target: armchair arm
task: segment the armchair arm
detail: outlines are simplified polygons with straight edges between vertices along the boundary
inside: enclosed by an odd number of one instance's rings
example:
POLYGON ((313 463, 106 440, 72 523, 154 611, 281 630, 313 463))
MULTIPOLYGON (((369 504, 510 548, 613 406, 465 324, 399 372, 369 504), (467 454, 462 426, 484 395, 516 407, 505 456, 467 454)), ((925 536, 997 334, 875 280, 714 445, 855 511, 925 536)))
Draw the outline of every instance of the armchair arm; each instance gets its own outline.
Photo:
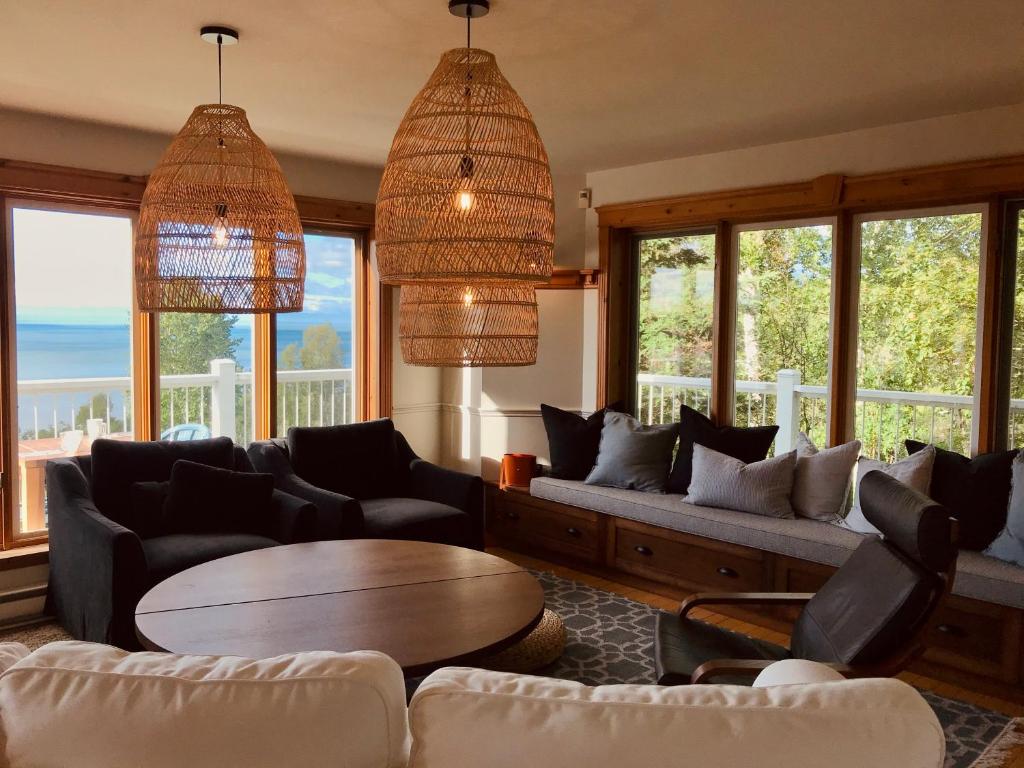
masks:
POLYGON ((272 493, 269 531, 270 537, 283 544, 299 543, 313 541, 316 533, 318 513, 316 507, 313 503, 276 489, 272 493))
POLYGON ((813 597, 815 593, 770 593, 741 592, 737 593, 696 593, 683 600, 679 610, 679 617, 685 617, 694 608, 707 605, 803 605, 813 597))
POLYGON ((448 505, 464 511, 472 520, 472 532, 469 546, 482 550, 484 546, 484 485, 480 477, 440 467, 417 457, 410 463, 411 479, 411 492, 414 497, 448 505))
POLYGON ((305 481, 294 472, 285 448, 272 441, 259 441, 251 444, 247 452, 256 471, 273 474, 276 489, 311 503, 316 507, 316 519, 313 537, 317 540, 356 538, 363 532, 363 512, 358 500, 317 487, 305 481))
POLYGON ((49 540, 49 581, 47 607, 76 639, 112 644, 128 649, 140 648, 134 632, 134 611, 138 601, 150 585, 148 566, 140 538, 132 531, 105 517, 92 502, 88 481, 76 462, 68 459, 47 462, 45 474, 48 504, 49 540))

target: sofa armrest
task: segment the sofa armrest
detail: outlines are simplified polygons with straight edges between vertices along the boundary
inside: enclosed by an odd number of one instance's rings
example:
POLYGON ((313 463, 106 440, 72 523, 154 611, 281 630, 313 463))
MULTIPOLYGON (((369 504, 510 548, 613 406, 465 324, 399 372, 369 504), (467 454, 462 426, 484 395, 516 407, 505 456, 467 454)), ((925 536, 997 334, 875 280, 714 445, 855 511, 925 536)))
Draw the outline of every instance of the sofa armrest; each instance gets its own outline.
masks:
POLYGON ((141 541, 137 534, 104 516, 93 503, 87 478, 75 462, 65 459, 47 462, 46 469, 49 539, 49 567, 48 608, 76 639, 112 644, 131 649, 140 647, 134 632, 134 611, 139 599, 151 585, 148 567, 141 541))
POLYGON ((318 521, 318 511, 313 503, 276 489, 272 493, 269 531, 270 537, 284 544, 300 543, 314 540, 318 521))
POLYGON ((247 452, 256 471, 273 475, 276 489, 290 495, 311 503, 316 507, 316 518, 313 539, 320 540, 358 538, 363 532, 363 513, 359 502, 355 499, 314 486, 295 474, 285 449, 272 441, 259 441, 251 444, 247 452))
POLYGON ((480 477, 444 468, 418 458, 410 463, 411 479, 411 492, 413 497, 445 504, 461 510, 472 519, 472 532, 469 546, 482 550, 484 546, 484 529, 485 525, 484 502, 484 485, 480 477))

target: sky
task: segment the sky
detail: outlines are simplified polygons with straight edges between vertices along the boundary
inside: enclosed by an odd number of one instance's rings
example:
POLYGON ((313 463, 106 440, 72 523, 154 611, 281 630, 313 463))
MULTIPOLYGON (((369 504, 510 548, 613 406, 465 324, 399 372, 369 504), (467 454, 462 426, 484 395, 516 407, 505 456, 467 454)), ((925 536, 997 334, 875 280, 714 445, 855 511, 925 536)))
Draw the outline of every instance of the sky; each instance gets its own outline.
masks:
MULTIPOLYGON (((129 324, 132 271, 132 221, 128 216, 75 213, 27 208, 14 208, 13 233, 16 283, 17 319, 19 323, 125 325, 129 324)), ((313 323, 328 322, 340 328, 351 328, 354 245, 352 238, 311 234, 306 236, 307 264, 305 307, 301 313, 290 313, 279 315, 278 326, 284 328, 301 328, 313 323)))

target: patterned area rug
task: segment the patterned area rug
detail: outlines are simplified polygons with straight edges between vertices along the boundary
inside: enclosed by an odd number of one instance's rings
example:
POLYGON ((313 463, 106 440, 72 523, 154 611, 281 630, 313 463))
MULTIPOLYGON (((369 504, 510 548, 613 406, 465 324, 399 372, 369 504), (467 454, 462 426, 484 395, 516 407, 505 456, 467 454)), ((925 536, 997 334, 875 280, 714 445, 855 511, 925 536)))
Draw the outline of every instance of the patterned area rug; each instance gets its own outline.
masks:
MULTIPOLYGON (((595 685, 627 683, 653 683, 653 634, 656 609, 620 596, 544 572, 534 572, 545 588, 548 607, 561 617, 567 629, 566 651, 557 661, 537 674, 595 685)), ((947 768, 1000 768, 1011 765, 1014 757, 1024 745, 1024 719, 1017 719, 989 710, 922 691, 943 725, 947 741, 947 768)), ((31 648, 70 637, 55 622, 0 633, 0 642, 22 642, 31 648)))

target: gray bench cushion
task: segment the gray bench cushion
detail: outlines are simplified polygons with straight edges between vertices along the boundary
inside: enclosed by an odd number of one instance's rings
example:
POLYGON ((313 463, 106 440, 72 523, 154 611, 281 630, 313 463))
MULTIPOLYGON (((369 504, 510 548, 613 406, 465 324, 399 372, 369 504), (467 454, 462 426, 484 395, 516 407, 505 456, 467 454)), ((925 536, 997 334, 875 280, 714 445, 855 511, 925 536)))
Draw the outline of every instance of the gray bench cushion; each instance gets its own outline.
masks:
MULTIPOLYGON (((833 566, 840 566, 862 540, 863 535, 831 523, 803 519, 774 519, 727 509, 698 506, 686 503, 681 495, 649 493, 587 485, 581 482, 541 477, 531 481, 531 495, 541 498, 673 530, 833 566)), ((953 592, 958 595, 1024 609, 1024 569, 971 551, 961 551, 953 592)))

